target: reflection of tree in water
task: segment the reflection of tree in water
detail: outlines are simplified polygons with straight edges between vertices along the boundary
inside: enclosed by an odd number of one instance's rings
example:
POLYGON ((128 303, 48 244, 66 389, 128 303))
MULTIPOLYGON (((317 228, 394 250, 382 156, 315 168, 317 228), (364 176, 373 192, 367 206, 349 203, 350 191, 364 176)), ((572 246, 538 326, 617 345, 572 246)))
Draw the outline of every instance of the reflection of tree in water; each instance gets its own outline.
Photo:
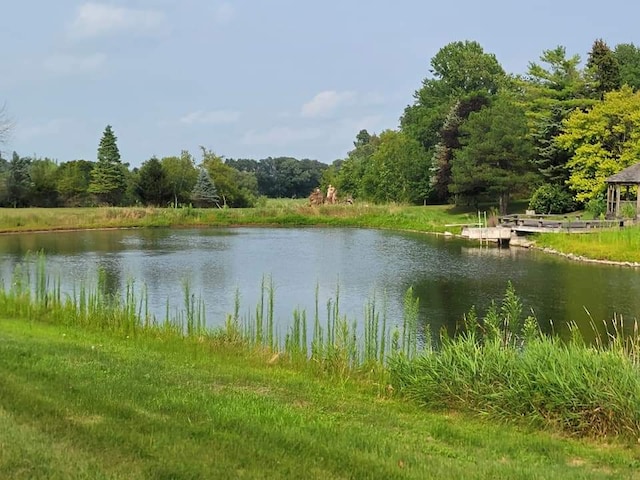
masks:
POLYGON ((119 296, 121 292, 122 285, 120 258, 108 256, 106 257, 99 257, 97 266, 98 284, 98 290, 104 297, 111 298, 119 296))

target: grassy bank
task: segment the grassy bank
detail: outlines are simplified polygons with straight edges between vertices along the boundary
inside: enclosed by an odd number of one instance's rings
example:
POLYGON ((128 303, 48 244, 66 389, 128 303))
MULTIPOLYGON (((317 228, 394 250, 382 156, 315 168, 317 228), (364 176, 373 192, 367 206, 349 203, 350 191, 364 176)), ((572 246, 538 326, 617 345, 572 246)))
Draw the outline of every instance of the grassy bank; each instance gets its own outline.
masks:
POLYGON ((546 247, 565 254, 571 254, 585 258, 621 262, 640 263, 640 227, 632 226, 619 229, 586 234, 545 234, 535 236, 536 244, 540 247, 546 247))
POLYGON ((533 318, 523 318, 522 305, 510 286, 502 301, 480 316, 470 311, 463 336, 447 339, 435 350, 428 341, 418 342, 417 306, 410 290, 405 297, 405 316, 393 323, 371 305, 366 308, 361 338, 354 323, 340 315, 337 300, 324 320, 300 310, 293 313, 293 324, 283 338, 274 335, 272 316, 273 290, 266 283, 263 297, 252 314, 240 319, 238 304, 222 330, 211 331, 205 327, 197 298, 183 284, 184 310, 161 320, 147 314, 144 295, 129 287, 121 299, 104 293, 79 285, 71 298, 61 294, 55 280, 48 278, 43 257, 19 267, 0 293, 0 478, 617 478, 629 476, 640 466, 639 427, 640 382, 637 337, 585 347, 577 334, 568 346, 542 336, 533 318), (563 439, 558 433, 599 438, 598 442, 563 439))
POLYGON ((432 413, 400 399, 379 397, 376 386, 360 381, 337 382, 333 377, 320 377, 282 362, 270 362, 271 356, 222 342, 184 338, 163 334, 126 336, 3 318, 0 328, 0 478, 24 479, 125 478, 324 478, 632 478, 640 465, 638 447, 563 439, 554 434, 479 420, 451 411, 432 413))
POLYGON ((126 207, 47 209, 38 208, 28 209, 0 209, 0 232, 12 232, 71 229, 149 227, 222 226, 248 225, 303 226, 315 225, 368 227, 441 232, 447 230, 460 231, 445 225, 477 222, 477 215, 468 211, 461 211, 449 206, 414 207, 410 206, 342 205, 310 207, 306 200, 269 201, 265 207, 245 209, 198 209, 190 208, 170 209, 126 207))

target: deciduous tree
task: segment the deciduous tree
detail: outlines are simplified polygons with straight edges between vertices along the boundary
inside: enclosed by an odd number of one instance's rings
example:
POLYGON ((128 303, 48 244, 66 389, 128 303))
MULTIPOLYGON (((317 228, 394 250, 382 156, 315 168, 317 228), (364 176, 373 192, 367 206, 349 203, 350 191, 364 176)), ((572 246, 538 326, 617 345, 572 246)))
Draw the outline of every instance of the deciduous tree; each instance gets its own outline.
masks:
POLYGON ((162 158, 161 163, 166 175, 168 185, 173 198, 173 204, 176 209, 182 203, 186 203, 190 201, 191 192, 197 180, 198 174, 193 157, 187 150, 183 150, 179 157, 175 156, 162 158))
POLYGON ((570 174, 568 185, 576 194, 577 201, 586 202, 604 193, 606 178, 635 163, 640 159, 640 92, 634 93, 630 86, 625 86, 621 90, 606 93, 603 101, 598 103, 587 112, 575 110, 564 123, 563 132, 557 138, 558 145, 569 152, 571 157, 568 163, 570 174))
POLYGON ((72 160, 74 161, 64 162, 58 166, 56 187, 60 197, 61 202, 66 206, 86 206, 91 204, 88 188, 91 180, 91 173, 96 163, 84 160, 72 160))
POLYGON ((614 50, 614 55, 618 63, 620 71, 620 79, 622 85, 626 84, 633 88, 636 92, 640 87, 640 48, 637 47, 632 43, 617 44, 614 50))

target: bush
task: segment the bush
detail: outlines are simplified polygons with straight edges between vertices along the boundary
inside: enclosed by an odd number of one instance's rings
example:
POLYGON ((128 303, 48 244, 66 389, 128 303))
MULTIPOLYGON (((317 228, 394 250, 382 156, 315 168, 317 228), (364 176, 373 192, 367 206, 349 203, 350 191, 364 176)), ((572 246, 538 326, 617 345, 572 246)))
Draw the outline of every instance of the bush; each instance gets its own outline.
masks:
POLYGON ((529 209, 534 210, 538 213, 549 214, 560 214, 574 211, 576 206, 575 202, 571 194, 558 185, 551 185, 547 184, 540 187, 534 192, 529 204, 529 209))
POLYGON ((599 218, 604 216, 607 209, 606 200, 603 196, 599 196, 591 199, 586 205, 585 209, 594 216, 592 218, 599 218))

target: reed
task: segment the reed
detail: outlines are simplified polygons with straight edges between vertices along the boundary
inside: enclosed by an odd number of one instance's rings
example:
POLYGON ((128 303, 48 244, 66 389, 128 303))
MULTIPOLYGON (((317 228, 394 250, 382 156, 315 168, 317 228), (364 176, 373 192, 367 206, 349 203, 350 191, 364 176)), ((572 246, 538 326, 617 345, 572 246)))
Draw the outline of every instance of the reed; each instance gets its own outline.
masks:
POLYGON ((438 351, 426 351, 412 360, 400 355, 392 357, 389 367, 391 382, 398 391, 428 406, 439 408, 468 410, 502 420, 525 421, 541 426, 548 426, 577 436, 624 436, 640 439, 640 375, 639 362, 640 346, 635 325, 634 335, 625 335, 621 321, 615 321, 605 336, 601 336, 595 345, 587 345, 577 327, 573 324, 571 340, 564 342, 555 337, 542 335, 533 315, 523 318, 523 307, 510 284, 500 305, 493 304, 481 319, 472 309, 465 319, 465 331, 453 338, 443 337, 438 351))
POLYGON ((203 301, 193 292, 189 282, 183 281, 183 305, 174 309, 167 303, 165 317, 160 321, 149 313, 146 289, 129 280, 121 296, 110 294, 104 285, 105 277, 99 271, 95 283, 79 282, 70 294, 61 294, 59 280, 48 277, 44 255, 29 257, 17 266, 7 285, 3 278, 0 293, 0 315, 114 333, 123 337, 156 336, 179 337, 216 345, 232 343, 238 347, 270 354, 272 361, 289 362, 343 382, 354 376, 364 377, 377 384, 379 393, 393 391, 432 407, 467 410, 502 420, 534 423, 581 436, 622 436, 640 439, 640 340, 637 323, 631 331, 625 328, 622 318, 617 317, 599 333, 594 344, 586 344, 578 327, 571 325, 571 338, 566 341, 542 334, 534 316, 528 314, 510 283, 501 302, 492 304, 482 316, 472 308, 464 319, 464 330, 452 338, 442 333, 436 348, 432 345, 430 331, 418 317, 418 302, 411 289, 404 295, 404 317, 395 323, 388 319, 384 305, 380 308, 374 296, 365 306, 363 321, 348 318, 340 312, 340 288, 326 304, 326 320, 321 319, 319 291, 317 286, 313 318, 313 328, 309 328, 306 310, 295 310, 283 337, 278 333, 275 311, 275 289, 271 279, 263 279, 260 298, 253 314, 240 315, 241 295, 236 291, 233 313, 228 314, 224 328, 214 329, 207 327, 203 301))

